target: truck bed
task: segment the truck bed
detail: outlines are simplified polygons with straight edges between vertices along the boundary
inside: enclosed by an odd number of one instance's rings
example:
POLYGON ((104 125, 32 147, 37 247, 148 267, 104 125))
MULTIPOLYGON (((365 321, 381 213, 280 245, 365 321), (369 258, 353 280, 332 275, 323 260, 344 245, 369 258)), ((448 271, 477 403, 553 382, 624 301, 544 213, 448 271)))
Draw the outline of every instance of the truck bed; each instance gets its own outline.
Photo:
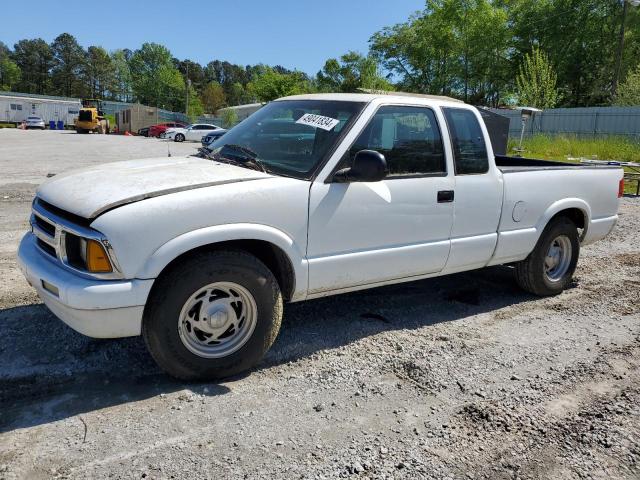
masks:
POLYGON ((496 166, 504 173, 509 173, 544 170, 573 169, 617 169, 621 167, 610 165, 590 165, 580 164, 558 161, 553 161, 538 159, 499 155, 495 155, 496 166))

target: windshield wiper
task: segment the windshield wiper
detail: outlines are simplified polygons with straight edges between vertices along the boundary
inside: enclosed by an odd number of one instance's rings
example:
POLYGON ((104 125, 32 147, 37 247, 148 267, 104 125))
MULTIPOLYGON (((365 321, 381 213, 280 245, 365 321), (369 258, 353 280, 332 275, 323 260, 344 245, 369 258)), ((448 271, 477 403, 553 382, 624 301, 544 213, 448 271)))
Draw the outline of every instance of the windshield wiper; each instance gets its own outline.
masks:
POLYGON ((269 170, 259 158, 257 153, 251 149, 251 148, 236 144, 224 144, 215 156, 219 156, 224 159, 228 159, 228 156, 223 155, 222 153, 226 149, 232 150, 236 152, 240 152, 242 155, 237 156, 232 154, 233 157, 245 159, 239 163, 245 166, 261 171, 265 173, 269 173, 269 170))
POLYGON ((201 148, 199 153, 204 158, 205 158, 237 166, 251 169, 261 171, 264 173, 270 173, 261 161, 256 158, 246 157, 245 156, 237 157, 245 160, 237 160, 224 156, 220 152, 214 153, 205 148, 201 148))

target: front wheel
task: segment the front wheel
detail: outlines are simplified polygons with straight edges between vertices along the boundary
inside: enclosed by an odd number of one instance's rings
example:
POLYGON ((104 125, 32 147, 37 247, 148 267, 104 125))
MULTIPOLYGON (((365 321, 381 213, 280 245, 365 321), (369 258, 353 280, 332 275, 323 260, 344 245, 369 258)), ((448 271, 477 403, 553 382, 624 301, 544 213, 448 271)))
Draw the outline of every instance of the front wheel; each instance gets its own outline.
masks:
POLYGON ((207 380, 223 378, 245 371, 259 362, 274 342, 281 324, 283 305, 282 296, 277 281, 271 272, 260 260, 243 251, 216 251, 197 254, 175 267, 159 279, 148 301, 143 320, 142 334, 152 356, 162 369, 174 377, 184 380, 207 380))
POLYGON ((516 278, 519 285, 525 290, 536 295, 543 296, 557 295, 569 286, 577 265, 580 247, 578 231, 576 225, 566 217, 558 217, 550 222, 543 232, 534 249, 526 259, 516 264, 516 278))
POLYGON ((185 140, 185 136, 184 135, 179 133, 175 135, 174 140, 176 142, 183 142, 185 140))

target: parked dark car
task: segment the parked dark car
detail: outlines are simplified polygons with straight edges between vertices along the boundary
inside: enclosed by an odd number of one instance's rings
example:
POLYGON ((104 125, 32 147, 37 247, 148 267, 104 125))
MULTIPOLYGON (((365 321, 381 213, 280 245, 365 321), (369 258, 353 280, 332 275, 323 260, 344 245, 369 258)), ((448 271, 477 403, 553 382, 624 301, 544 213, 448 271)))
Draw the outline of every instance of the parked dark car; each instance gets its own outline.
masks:
POLYGON ((213 132, 212 132, 208 134, 202 138, 201 143, 203 147, 207 147, 208 145, 222 136, 228 131, 224 129, 220 129, 220 130, 213 132))
POLYGON ((137 134, 141 136, 148 137, 149 135, 149 127, 146 127, 142 128, 137 131, 137 134))
POLYGON ((182 128, 186 126, 184 123, 178 122, 168 122, 164 123, 153 125, 149 128, 149 132, 148 136, 155 137, 159 137, 163 133, 169 128, 182 128))

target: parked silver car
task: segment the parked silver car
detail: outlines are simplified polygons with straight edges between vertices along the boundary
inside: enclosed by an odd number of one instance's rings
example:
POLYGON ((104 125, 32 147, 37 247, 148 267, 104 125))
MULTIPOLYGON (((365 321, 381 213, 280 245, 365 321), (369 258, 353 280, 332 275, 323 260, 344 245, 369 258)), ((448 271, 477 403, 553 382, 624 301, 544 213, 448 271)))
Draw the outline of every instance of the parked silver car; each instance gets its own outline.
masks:
POLYGON ((45 124, 44 120, 40 117, 36 116, 28 116, 25 122, 25 125, 27 129, 40 129, 44 130, 45 128, 45 124))

